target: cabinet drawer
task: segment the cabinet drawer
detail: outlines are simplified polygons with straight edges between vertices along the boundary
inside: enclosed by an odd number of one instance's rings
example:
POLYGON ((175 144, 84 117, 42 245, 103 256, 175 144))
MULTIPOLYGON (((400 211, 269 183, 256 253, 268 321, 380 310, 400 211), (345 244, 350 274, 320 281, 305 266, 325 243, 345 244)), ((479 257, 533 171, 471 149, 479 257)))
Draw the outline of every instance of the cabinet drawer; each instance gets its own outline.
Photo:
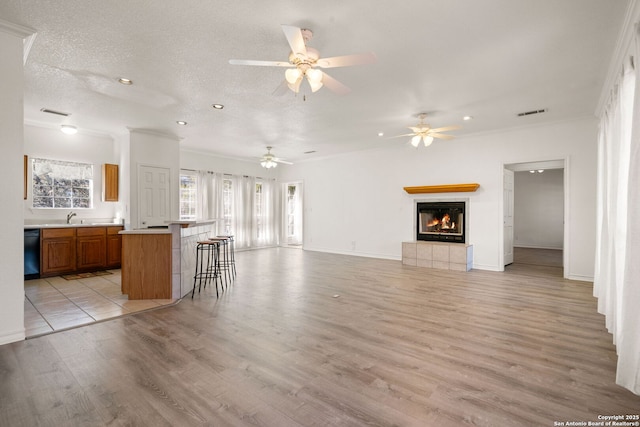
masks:
POLYGON ((107 227, 107 235, 118 235, 119 231, 121 231, 125 228, 121 226, 116 226, 114 227, 107 227))
POLYGON ((102 236, 106 235, 106 232, 105 227, 81 227, 77 228, 77 237, 94 236, 102 236))
POLYGON ((41 234, 42 239, 52 238, 67 237, 75 237, 76 233, 76 228, 51 228, 49 229, 43 228, 41 234))

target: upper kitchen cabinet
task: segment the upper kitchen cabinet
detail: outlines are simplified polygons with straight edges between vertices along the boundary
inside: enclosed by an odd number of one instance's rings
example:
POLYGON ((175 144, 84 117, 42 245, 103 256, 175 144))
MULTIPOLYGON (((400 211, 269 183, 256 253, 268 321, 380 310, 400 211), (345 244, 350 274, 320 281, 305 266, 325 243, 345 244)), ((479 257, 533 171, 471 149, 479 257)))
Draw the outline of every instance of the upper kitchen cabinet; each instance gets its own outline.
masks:
POLYGON ((114 164, 103 164, 102 170, 103 190, 103 201, 108 202, 117 202, 119 197, 119 184, 118 165, 114 164))

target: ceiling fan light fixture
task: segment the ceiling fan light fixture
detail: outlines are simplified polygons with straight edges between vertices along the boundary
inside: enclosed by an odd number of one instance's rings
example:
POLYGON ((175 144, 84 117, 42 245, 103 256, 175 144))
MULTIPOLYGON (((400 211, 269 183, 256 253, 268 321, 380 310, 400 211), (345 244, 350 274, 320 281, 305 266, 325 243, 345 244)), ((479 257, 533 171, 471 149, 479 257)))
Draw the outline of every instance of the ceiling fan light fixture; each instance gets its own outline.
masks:
POLYGON ((307 69, 306 75, 309 82, 319 83, 322 82, 323 75, 323 71, 316 69, 312 68, 308 70, 307 69))
POLYGON ((324 86, 322 81, 323 77, 323 72, 320 70, 311 68, 307 70, 305 74, 307 78, 309 84, 311 88, 314 93, 324 86))
POLYGON ((314 93, 324 86, 322 82, 317 82, 309 80, 309 84, 313 93, 314 93))
POLYGON ((418 147, 420 143, 421 137, 420 135, 416 135, 411 138, 411 145, 416 148, 418 147))
POLYGON ((431 145, 434 139, 432 136, 424 136, 422 137, 425 148, 431 145))
POLYGON ((269 159, 267 159, 260 162, 261 166, 268 169, 277 167, 277 163, 269 159))
POLYGON ((300 69, 296 68, 290 68, 292 69, 287 69, 285 72, 285 78, 287 82, 291 85, 293 85, 300 79, 302 75, 302 71, 300 69))

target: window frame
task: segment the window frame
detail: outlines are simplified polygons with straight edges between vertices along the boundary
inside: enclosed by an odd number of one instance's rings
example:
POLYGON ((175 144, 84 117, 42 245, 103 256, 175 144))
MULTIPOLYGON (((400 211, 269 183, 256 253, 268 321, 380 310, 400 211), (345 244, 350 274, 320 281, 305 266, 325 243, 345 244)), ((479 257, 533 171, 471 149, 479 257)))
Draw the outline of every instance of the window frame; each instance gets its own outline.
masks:
POLYGON ((94 209, 94 198, 95 168, 93 163, 33 157, 31 161, 31 208, 47 210, 66 210, 70 209, 87 210, 94 209), (51 206, 36 205, 38 200, 51 198, 51 206), (70 204, 58 205, 56 200, 68 200, 70 204), (86 206, 77 205, 76 201, 87 200, 86 206), (65 169, 70 173, 64 174, 65 169))

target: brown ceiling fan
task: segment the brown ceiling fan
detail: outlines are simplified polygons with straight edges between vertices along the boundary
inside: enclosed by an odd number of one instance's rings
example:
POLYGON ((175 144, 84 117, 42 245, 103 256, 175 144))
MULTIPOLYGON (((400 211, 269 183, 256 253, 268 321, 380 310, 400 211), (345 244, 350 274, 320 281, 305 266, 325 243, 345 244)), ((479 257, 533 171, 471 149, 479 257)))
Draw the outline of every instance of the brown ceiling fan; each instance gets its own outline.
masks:
POLYGON ((287 88, 298 94, 302 81, 306 78, 312 91, 315 92, 324 86, 335 93, 343 95, 350 92, 349 88, 320 69, 369 64, 376 62, 376 57, 374 53, 368 53, 322 58, 317 50, 307 46, 307 42, 312 38, 313 34, 311 30, 282 24, 283 31, 291 49, 288 62, 280 61, 242 60, 230 59, 229 63, 235 65, 266 66, 285 67, 285 79, 279 87, 275 90, 274 94, 284 94, 287 88))

